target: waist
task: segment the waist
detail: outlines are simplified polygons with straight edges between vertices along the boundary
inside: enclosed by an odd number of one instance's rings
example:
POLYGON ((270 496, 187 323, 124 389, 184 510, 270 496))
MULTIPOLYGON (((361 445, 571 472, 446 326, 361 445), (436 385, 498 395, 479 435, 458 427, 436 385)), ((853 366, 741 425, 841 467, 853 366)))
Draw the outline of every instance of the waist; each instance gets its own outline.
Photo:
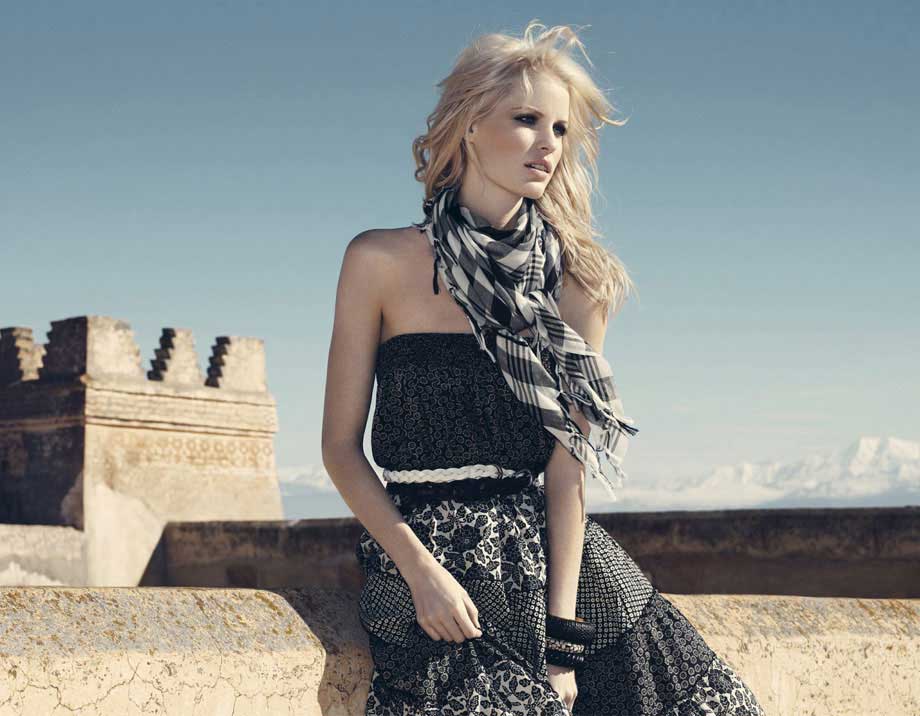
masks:
POLYGON ((525 468, 515 470, 493 465, 476 464, 453 468, 444 468, 413 470, 382 470, 388 493, 416 501, 437 501, 445 499, 467 500, 517 492, 536 483, 537 477, 532 470, 525 468))

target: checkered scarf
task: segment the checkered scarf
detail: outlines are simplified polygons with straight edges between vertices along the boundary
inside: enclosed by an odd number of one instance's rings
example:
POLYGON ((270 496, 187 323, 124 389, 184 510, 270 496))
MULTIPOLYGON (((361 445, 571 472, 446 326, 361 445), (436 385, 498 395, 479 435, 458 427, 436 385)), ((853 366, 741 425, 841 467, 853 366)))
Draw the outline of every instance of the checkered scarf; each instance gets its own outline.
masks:
POLYGON ((561 287, 562 265, 561 248, 557 236, 529 198, 525 197, 508 230, 495 229, 484 219, 457 202, 457 191, 449 186, 424 203, 427 218, 415 226, 424 230, 434 251, 435 293, 438 272, 451 295, 465 312, 481 349, 500 367, 506 381, 517 398, 526 403, 549 431, 584 465, 587 473, 600 480, 614 501, 626 475, 621 466, 630 436, 638 432, 631 418, 624 417, 609 363, 561 319, 557 304, 561 287), (590 435, 584 435, 571 416, 575 403, 581 404, 581 411, 590 423, 590 435), (542 345, 548 345, 555 359, 555 378, 549 374, 539 358, 542 345))

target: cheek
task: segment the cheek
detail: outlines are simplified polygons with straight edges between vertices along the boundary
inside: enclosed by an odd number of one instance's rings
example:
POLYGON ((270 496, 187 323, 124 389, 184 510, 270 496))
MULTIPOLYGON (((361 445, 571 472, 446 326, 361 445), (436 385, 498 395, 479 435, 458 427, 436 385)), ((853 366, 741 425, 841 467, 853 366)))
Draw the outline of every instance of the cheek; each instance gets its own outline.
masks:
POLYGON ((530 142, 526 132, 510 129, 506 130, 493 132, 489 140, 490 156, 503 167, 508 167, 510 162, 514 162, 526 155, 530 148, 530 142))
POLYGON ((506 152, 511 153, 524 154, 529 150, 532 140, 529 131, 518 129, 514 129, 503 133, 502 138, 503 147, 506 152))

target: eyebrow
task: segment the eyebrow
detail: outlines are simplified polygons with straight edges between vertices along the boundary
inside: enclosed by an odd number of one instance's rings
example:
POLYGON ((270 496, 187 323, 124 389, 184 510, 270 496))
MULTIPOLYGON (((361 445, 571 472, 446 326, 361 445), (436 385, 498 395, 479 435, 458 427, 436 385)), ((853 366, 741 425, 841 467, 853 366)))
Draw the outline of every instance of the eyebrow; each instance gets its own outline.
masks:
MULTIPOLYGON (((528 105, 520 105, 510 108, 513 110, 524 109, 528 109, 534 112, 539 116, 543 116, 543 113, 535 107, 528 105)), ((567 120, 560 120, 561 123, 567 125, 567 120)))

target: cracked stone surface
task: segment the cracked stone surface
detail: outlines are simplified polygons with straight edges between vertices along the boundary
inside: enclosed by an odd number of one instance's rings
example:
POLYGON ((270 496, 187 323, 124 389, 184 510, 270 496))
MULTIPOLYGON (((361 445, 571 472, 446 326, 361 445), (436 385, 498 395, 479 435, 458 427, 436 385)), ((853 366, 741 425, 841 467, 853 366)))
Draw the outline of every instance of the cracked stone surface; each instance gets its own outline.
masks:
POLYGON ((920 709, 920 599, 873 599, 793 596, 727 595, 664 595, 692 622, 709 644, 746 680, 769 716, 918 716, 920 709))
MULTIPOLYGON (((283 597, 267 591, 188 588, 82 588, 28 587, 0 589, 0 716, 44 716, 166 714, 197 716, 223 714, 230 716, 320 714, 319 690, 325 669, 326 651, 318 637, 283 597)), ((324 712, 347 713, 345 705, 324 712)))
MULTIPOLYGON (((365 636, 357 619, 357 594, 325 587, 269 590, 202 588, 100 588, 0 587, 0 716, 40 716, 170 714, 182 716, 296 715, 362 716, 372 669, 365 636)), ((750 686, 770 716, 914 716, 920 712, 920 600, 741 595, 666 595, 750 686)))

